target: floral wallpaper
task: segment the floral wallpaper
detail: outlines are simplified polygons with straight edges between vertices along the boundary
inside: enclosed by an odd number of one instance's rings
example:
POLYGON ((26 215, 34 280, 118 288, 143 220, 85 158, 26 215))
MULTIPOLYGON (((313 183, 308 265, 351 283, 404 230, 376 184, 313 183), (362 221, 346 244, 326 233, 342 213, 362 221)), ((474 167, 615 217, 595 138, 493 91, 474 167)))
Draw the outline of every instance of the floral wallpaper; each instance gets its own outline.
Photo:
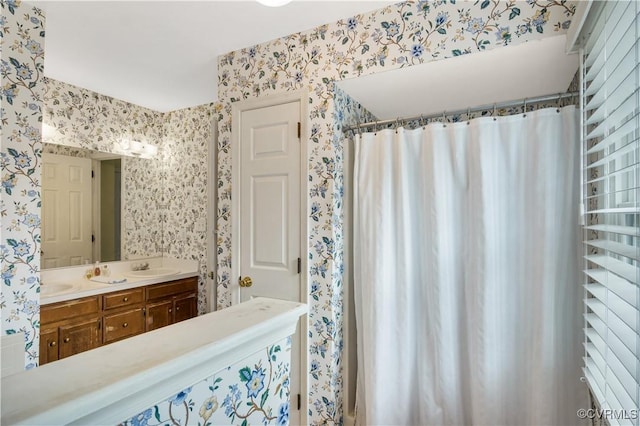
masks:
POLYGON ((16 0, 1 0, 0 33, 0 97, 2 192, 0 204, 1 220, 1 237, 0 241, 2 281, 0 299, 3 334, 23 333, 25 337, 25 363, 27 369, 36 366, 38 355, 39 332, 40 244, 40 217, 41 135, 45 32, 44 27, 44 15, 40 9, 16 0))
POLYGON ((289 425, 289 380, 291 338, 287 338, 267 348, 263 351, 252 355, 194 385, 184 389, 166 400, 142 412, 120 424, 121 426, 192 425, 204 426, 215 425, 254 425, 259 424, 289 425))
POLYGON ((133 104, 50 78, 45 78, 45 114, 44 121, 46 125, 44 135, 46 142, 84 148, 111 153, 121 153, 119 146, 121 140, 125 138, 155 144, 162 138, 162 114, 133 104))
POLYGON ((207 171, 213 166, 208 161, 209 142, 212 136, 212 105, 204 105, 166 113, 164 125, 163 173, 164 191, 162 204, 165 208, 162 219, 164 225, 163 236, 163 250, 166 255, 182 259, 199 260, 201 272, 199 282, 199 310, 201 314, 208 311, 206 286, 207 260, 207 235, 205 231, 207 227, 207 211, 208 193, 207 171))
POLYGON ((348 116, 335 98, 334 82, 344 79, 520 43, 566 32, 577 2, 538 0, 516 1, 479 0, 475 1, 418 0, 404 2, 367 13, 345 18, 336 22, 222 55, 218 63, 219 126, 218 155, 218 307, 230 306, 231 285, 231 160, 231 104, 238 100, 260 97, 301 88, 310 90, 308 124, 312 132, 308 142, 308 220, 309 234, 308 249, 309 351, 309 369, 308 420, 310 424, 343 424, 342 394, 343 256, 343 214, 342 137, 340 130, 348 116))

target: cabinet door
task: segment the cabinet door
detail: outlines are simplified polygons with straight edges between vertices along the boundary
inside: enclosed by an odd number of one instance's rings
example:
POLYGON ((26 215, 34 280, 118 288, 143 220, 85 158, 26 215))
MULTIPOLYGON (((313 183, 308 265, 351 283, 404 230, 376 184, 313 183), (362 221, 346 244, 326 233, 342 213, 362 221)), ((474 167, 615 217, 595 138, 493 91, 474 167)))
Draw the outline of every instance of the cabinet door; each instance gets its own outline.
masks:
POLYGON ((174 321, 175 323, 192 318, 197 316, 197 295, 192 294, 185 296, 176 298, 174 302, 175 307, 174 312, 174 321))
POLYGON ((170 300, 149 304, 146 305, 146 331, 149 331, 166 326, 172 323, 173 308, 173 304, 171 300, 170 300))
POLYGON ((99 346, 99 320, 92 318, 91 319, 83 320, 59 327, 59 359, 64 358, 82 352, 95 348, 99 346))
POLYGON ((139 334, 144 332, 145 328, 143 311, 142 306, 131 310, 114 314, 104 316, 104 331, 103 340, 104 344, 110 343, 119 340, 139 334))
POLYGON ((41 329, 40 334, 40 344, 39 361, 39 365, 43 365, 50 362, 58 360, 58 328, 52 328, 50 329, 41 329))

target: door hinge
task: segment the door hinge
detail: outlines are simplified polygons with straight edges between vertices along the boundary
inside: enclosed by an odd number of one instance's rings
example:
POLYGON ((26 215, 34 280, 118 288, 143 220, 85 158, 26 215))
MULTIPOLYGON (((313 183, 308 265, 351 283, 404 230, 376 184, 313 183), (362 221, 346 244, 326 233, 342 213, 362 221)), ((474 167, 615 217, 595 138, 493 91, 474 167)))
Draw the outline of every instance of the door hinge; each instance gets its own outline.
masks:
POLYGON ((95 177, 94 170, 91 170, 91 178, 94 178, 95 177))
POLYGON ((101 330, 101 320, 99 319, 97 323, 97 329, 100 330, 101 330))
POLYGON ((300 256, 297 260, 297 273, 300 274, 302 269, 301 259, 300 256))
POLYGON ((300 140, 301 136, 301 122, 298 122, 297 125, 297 136, 300 140))
POLYGON ((297 409, 300 410, 301 408, 301 394, 297 394, 297 409))
POLYGON ((95 235, 92 234, 91 237, 91 241, 92 243, 95 242, 95 235))

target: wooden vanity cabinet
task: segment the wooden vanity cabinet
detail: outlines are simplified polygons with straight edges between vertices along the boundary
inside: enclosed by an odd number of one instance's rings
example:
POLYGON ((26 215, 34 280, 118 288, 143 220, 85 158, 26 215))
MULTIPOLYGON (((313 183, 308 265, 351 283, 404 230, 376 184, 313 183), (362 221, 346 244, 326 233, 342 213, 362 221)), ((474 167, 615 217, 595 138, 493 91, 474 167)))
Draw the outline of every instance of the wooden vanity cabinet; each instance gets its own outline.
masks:
POLYGON ((120 291, 41 306, 40 351, 40 365, 70 356, 85 351, 197 316, 197 303, 198 277, 193 277, 179 280, 120 291))
POLYGON ((167 283, 146 287, 146 304, 147 310, 146 331, 150 331, 161 327, 179 322, 197 316, 197 297, 198 281, 197 276, 167 283))
POLYGON ((92 349, 100 345, 100 330, 101 326, 100 309, 100 299, 95 296, 47 305, 41 307, 40 365, 92 349))

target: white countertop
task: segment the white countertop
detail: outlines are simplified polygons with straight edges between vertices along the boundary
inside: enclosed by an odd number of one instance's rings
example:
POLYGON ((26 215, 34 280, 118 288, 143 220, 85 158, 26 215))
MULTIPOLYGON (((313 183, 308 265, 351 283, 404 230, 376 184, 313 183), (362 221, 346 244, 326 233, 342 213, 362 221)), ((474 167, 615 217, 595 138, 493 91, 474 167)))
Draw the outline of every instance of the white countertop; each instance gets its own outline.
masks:
POLYGON ((308 313, 306 304, 266 298, 256 298, 223 310, 214 312, 104 346, 30 370, 4 377, 1 384, 2 405, 0 424, 56 425, 61 424, 116 424, 231 365, 238 360, 258 351, 294 333, 299 317, 308 313))
POLYGON ((43 305, 116 291, 181 279, 199 275, 199 266, 197 261, 176 259, 163 257, 150 258, 101 263, 101 265, 109 265, 111 277, 125 276, 126 282, 115 284, 108 284, 96 282, 84 278, 85 271, 94 265, 88 265, 42 270, 41 275, 41 294, 40 303, 43 305), (132 270, 132 265, 148 261, 150 268, 167 268, 176 269, 179 273, 158 277, 147 277, 143 278, 127 276, 128 272, 132 270), (51 293, 47 292, 46 285, 66 284, 70 287, 62 291, 51 293))

